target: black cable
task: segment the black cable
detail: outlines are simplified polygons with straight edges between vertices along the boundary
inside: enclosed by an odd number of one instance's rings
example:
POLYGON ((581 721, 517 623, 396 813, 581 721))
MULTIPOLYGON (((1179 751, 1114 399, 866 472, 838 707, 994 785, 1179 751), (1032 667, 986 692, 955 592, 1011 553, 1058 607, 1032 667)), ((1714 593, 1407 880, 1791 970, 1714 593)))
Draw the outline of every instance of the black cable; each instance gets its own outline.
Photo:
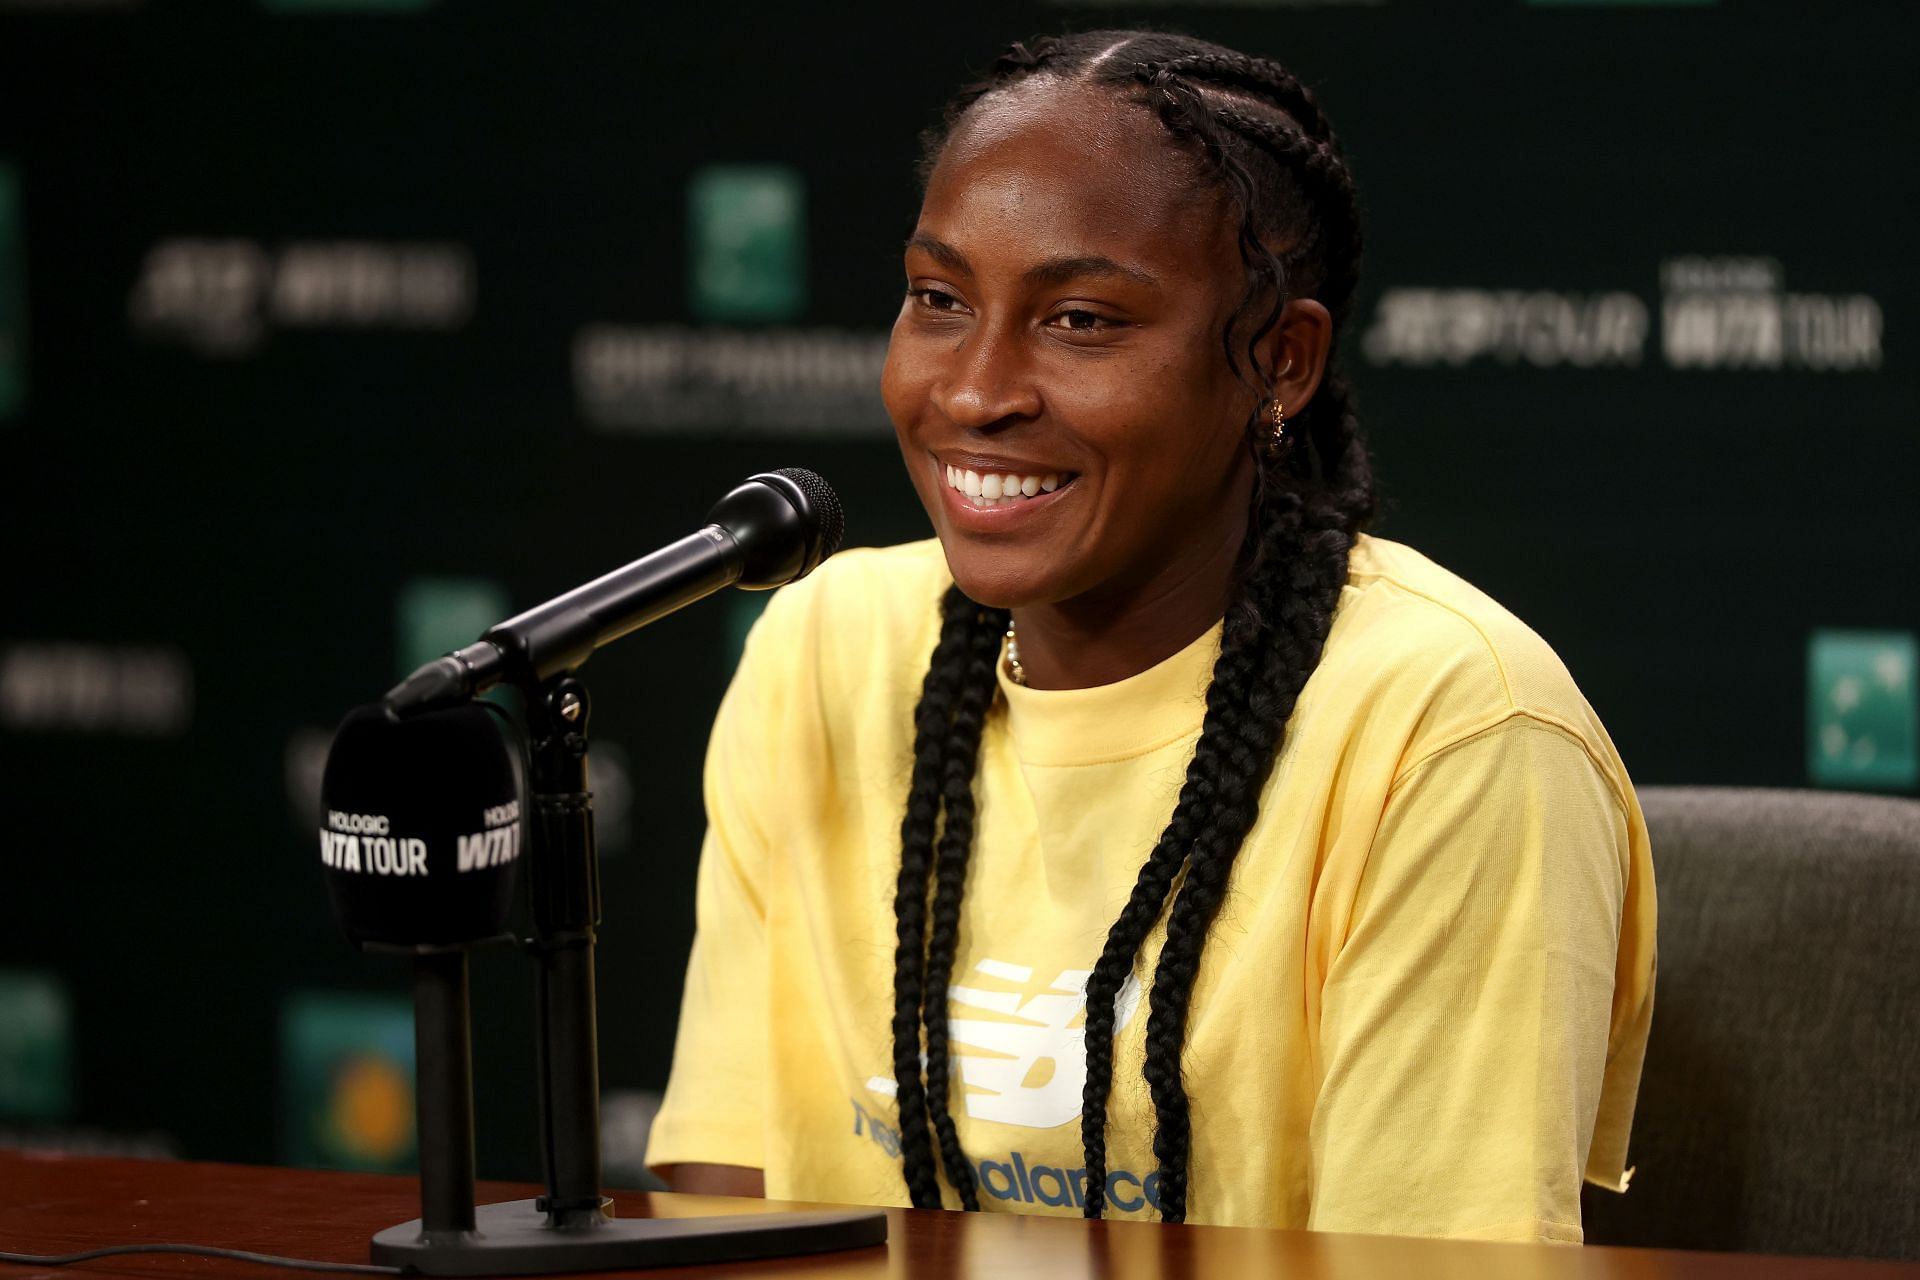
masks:
POLYGON ((335 1262, 294 1258, 194 1244, 156 1243, 111 1246, 63 1255, 40 1255, 0 1252, 0 1263, 34 1266, 59 1266, 112 1256, 134 1254, 180 1254, 230 1259, 306 1271, 393 1275, 402 1274, 402 1268, 392 1266, 335 1262))

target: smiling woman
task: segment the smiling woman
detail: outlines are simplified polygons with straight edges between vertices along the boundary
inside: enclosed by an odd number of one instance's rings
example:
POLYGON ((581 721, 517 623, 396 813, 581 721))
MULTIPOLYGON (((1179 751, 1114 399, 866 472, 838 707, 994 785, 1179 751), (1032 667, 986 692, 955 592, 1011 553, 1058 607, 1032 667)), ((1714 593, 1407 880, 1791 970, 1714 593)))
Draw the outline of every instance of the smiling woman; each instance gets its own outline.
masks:
POLYGON ((1581 1177, 1623 1189, 1626 1140, 1651 1007, 1654 896, 1644 822, 1609 738, 1551 649, 1496 603, 1410 549, 1366 534, 1375 504, 1371 467, 1336 351, 1359 268, 1355 188, 1327 119, 1298 79, 1276 64, 1179 36, 1100 31, 1013 47, 928 138, 923 207, 905 252, 906 292, 883 377, 884 400, 937 541, 842 555, 768 607, 719 715, 709 758, 699 917, 672 1079, 648 1157, 684 1187, 802 1198, 1407 1233, 1578 1240, 1581 1177))

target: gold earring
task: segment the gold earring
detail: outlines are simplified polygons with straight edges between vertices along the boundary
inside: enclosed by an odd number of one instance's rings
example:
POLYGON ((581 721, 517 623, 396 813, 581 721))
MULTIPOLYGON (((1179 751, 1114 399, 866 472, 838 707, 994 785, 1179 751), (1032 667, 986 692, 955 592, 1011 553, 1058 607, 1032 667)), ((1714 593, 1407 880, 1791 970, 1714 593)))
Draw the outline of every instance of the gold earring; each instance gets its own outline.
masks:
POLYGON ((1284 407, 1280 400, 1276 399, 1272 403, 1270 412, 1273 429, 1267 442, 1268 454, 1278 454, 1287 443, 1284 407))

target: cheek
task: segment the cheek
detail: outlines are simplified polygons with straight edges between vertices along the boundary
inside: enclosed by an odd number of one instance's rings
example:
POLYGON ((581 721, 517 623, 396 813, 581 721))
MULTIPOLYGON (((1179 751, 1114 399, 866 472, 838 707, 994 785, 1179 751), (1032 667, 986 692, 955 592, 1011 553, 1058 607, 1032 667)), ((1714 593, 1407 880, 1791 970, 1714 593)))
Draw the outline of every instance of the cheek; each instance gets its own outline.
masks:
POLYGON ((915 442, 915 436, 926 407, 929 381, 926 362, 913 356, 910 341, 901 332, 902 324, 897 324, 881 374, 881 398, 894 429, 898 446, 910 480, 930 517, 936 517, 939 495, 931 483, 928 470, 923 464, 924 448, 915 442))
POLYGON ((905 332, 906 322, 904 316, 894 325, 881 375, 881 395, 887 414, 903 441, 908 431, 917 423, 926 400, 928 379, 924 360, 915 357, 912 338, 905 332))

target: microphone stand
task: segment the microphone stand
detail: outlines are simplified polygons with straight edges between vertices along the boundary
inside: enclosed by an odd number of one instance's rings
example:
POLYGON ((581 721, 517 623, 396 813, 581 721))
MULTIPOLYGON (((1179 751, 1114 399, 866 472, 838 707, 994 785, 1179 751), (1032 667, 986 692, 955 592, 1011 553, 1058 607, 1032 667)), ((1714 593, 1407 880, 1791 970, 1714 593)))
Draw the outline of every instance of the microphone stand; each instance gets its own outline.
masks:
POLYGON ((418 1125, 423 1217, 376 1233, 371 1248, 372 1262, 444 1276, 516 1275, 720 1262, 856 1248, 885 1242, 888 1219, 879 1211, 766 1212, 701 1218, 618 1219, 600 1187, 599 1094, 594 948, 600 913, 599 877, 587 776, 589 702, 586 688, 571 671, 527 684, 533 795, 528 866, 534 933, 528 945, 538 964, 539 1078, 546 1195, 476 1208, 468 966, 464 947, 414 949, 418 1125))

